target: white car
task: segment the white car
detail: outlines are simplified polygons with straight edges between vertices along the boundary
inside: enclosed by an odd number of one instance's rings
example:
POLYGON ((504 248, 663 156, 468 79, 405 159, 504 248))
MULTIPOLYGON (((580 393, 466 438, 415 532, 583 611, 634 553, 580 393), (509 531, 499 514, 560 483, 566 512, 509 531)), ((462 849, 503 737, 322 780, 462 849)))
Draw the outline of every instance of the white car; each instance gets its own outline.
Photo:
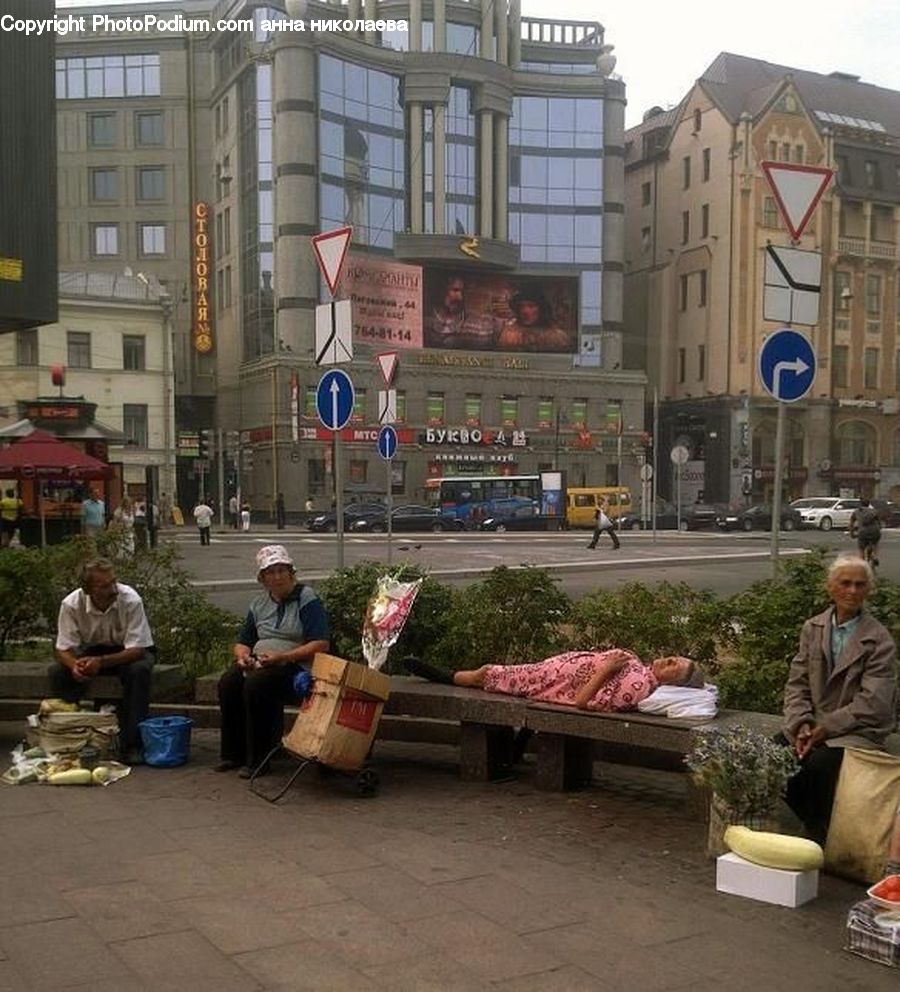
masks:
POLYGON ((853 512, 860 507, 860 500, 856 498, 822 497, 809 497, 796 500, 791 503, 791 507, 799 511, 801 515, 801 526, 808 528, 816 528, 826 531, 836 528, 845 529, 849 527, 853 512))

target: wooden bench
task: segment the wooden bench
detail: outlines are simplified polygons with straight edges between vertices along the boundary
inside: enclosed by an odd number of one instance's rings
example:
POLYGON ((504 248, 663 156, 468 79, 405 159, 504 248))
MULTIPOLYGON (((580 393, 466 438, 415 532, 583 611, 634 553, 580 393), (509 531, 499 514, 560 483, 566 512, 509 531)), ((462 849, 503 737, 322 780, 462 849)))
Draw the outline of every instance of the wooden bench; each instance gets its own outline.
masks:
MULTIPOLYGON (((40 700, 49 696, 51 692, 48 670, 50 662, 0 662, 0 700, 40 700)), ((174 690, 184 682, 183 666, 157 663, 153 669, 151 696, 158 697, 174 690)), ((91 680, 84 697, 95 700, 112 701, 122 698, 122 685, 117 675, 99 675, 91 680)))

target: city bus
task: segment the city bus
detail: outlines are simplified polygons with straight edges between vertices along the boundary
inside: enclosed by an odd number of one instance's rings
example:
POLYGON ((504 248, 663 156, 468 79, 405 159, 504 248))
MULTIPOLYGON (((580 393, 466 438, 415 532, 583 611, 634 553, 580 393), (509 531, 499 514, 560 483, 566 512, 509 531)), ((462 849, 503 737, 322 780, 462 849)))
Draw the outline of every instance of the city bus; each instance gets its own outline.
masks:
POLYGON ((442 515, 460 519, 468 529, 477 529, 486 521, 503 521, 525 529, 552 529, 565 526, 565 509, 564 488, 561 472, 546 472, 534 475, 484 476, 460 476, 435 478, 425 481, 429 504, 439 509, 442 515))

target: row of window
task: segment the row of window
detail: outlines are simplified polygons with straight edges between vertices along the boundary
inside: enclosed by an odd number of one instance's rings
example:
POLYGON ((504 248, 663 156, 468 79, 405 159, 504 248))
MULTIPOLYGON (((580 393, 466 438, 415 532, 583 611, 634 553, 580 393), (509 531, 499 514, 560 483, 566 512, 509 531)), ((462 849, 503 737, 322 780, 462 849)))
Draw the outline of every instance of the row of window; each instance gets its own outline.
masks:
POLYGON ((801 144, 793 144, 789 142, 780 142, 776 140, 769 140, 767 147, 767 159, 770 161, 779 161, 787 163, 792 162, 796 164, 803 164, 805 160, 805 146, 801 144))
MULTIPOLYGON (((696 381, 704 381, 706 377, 706 346, 702 344, 697 346, 697 354, 696 381)), ((678 350, 678 383, 683 385, 687 380, 687 349, 681 346, 678 350)))
MULTIPOLYGON (((111 166, 100 166, 89 169, 89 191, 91 201, 97 203, 117 203, 122 198, 119 167, 111 166)), ((166 171, 164 166, 139 166, 134 168, 134 189, 137 202, 160 202, 166 199, 166 171)))
MULTIPOLYGON (((477 428, 485 424, 498 424, 504 427, 515 427, 521 422, 532 423, 538 428, 550 428, 556 425, 558 416, 561 423, 568 427, 585 427, 590 423, 618 423, 622 401, 612 399, 593 403, 593 420, 589 421, 589 400, 585 398, 574 398, 568 401, 568 409, 564 415, 558 401, 551 397, 539 397, 536 401, 526 400, 527 404, 534 402, 533 413, 522 421, 521 397, 509 395, 499 397, 496 412, 489 416, 484 415, 484 398, 481 394, 465 393, 461 413, 448 418, 446 410, 447 398, 444 392, 430 391, 425 398, 424 422, 429 426, 440 426, 448 424, 477 428)), ((368 390, 358 387, 355 392, 355 401, 352 419, 358 423, 371 423, 375 419, 367 408, 368 390)), ((317 418, 316 385, 307 385, 304 394, 303 416, 312 419, 317 418)), ((397 422, 407 423, 407 395, 405 390, 397 390, 397 422)))
MULTIPOLYGON (((835 345, 833 350, 832 363, 832 371, 833 385, 837 388, 847 388, 849 384, 850 356, 850 347, 845 345, 835 345)), ((863 389, 879 389, 881 357, 880 348, 866 347, 863 351, 863 389)), ((900 349, 895 353, 895 389, 900 391, 900 349)))
MULTIPOLYGON (((88 146, 92 148, 107 148, 120 146, 119 123, 120 114, 114 111, 90 112, 86 115, 86 133, 88 146)), ((133 112, 132 120, 135 147, 159 147, 165 144, 165 124, 163 111, 146 111, 142 110, 133 112)))
POLYGON ((157 52, 142 54, 60 58, 56 60, 56 99, 72 99, 147 96, 160 96, 161 90, 160 56, 157 52))
MULTIPOLYGON (((863 160, 863 186, 868 189, 880 190, 885 188, 882 173, 882 163, 877 160, 863 160)), ((844 155, 839 154, 834 157, 839 181, 845 185, 853 185, 854 181, 849 159, 844 155)), ((893 181, 895 187, 900 186, 900 163, 895 163, 893 181)))
MULTIPOLYGON (((67 350, 66 363, 70 369, 93 369, 92 336, 90 332, 68 331, 66 337, 67 350)), ((122 334, 122 369, 129 371, 146 371, 146 340, 144 335, 122 334)), ((16 362, 18 366, 36 366, 40 364, 38 333, 36 328, 17 331, 16 340, 16 362)))
POLYGON ((708 270, 703 269, 693 273, 683 274, 679 277, 679 310, 683 312, 687 310, 689 303, 689 289, 692 277, 696 277, 697 291, 697 306, 701 308, 707 306, 708 292, 708 270))
MULTIPOLYGON (((91 244, 91 252, 94 257, 114 257, 124 253, 120 237, 121 224, 104 222, 90 224, 91 244)), ((140 222, 136 224, 137 251, 140 257, 161 257, 166 255, 167 249, 166 224, 151 222, 140 222)))
MULTIPOLYGON (((865 312, 868 317, 879 319, 887 308, 884 304, 884 293, 885 281, 881 273, 865 273, 865 312)), ((838 270, 834 272, 833 291, 834 311, 849 314, 853 297, 852 288, 852 275, 849 271, 838 270)), ((897 316, 900 317, 900 284, 898 284, 895 307, 897 316)), ((867 329, 877 332, 881 330, 877 319, 873 325, 867 322, 867 329)))

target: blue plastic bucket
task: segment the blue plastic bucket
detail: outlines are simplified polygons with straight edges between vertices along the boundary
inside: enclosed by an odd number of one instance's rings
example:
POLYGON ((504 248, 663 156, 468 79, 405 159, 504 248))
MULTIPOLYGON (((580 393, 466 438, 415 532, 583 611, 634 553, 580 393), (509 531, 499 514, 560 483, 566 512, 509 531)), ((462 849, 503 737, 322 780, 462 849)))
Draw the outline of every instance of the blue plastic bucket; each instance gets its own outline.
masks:
POLYGON ((147 765, 158 767, 174 767, 186 763, 189 757, 192 720, 182 716, 167 716, 147 719, 138 724, 143 744, 144 758, 147 765))

